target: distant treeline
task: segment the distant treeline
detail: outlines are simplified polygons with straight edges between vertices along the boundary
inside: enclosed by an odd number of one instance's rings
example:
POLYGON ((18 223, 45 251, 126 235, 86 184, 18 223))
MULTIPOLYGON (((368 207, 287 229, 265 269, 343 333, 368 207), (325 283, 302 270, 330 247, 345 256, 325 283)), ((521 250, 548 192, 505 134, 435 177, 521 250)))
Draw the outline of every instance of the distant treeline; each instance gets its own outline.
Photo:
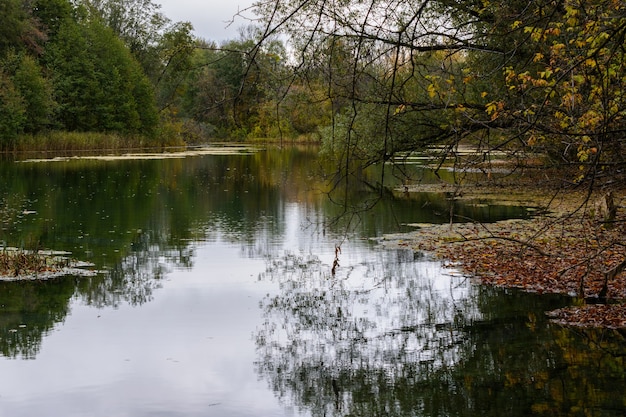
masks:
POLYGON ((276 0, 255 3, 256 23, 240 30, 239 38, 219 44, 195 37, 190 23, 170 21, 151 0, 2 0, 0 8, 0 147, 6 149, 47 147, 70 148, 83 140, 82 147, 125 146, 125 141, 142 145, 177 145, 204 142, 211 139, 237 140, 302 138, 321 142, 324 155, 348 178, 359 178, 362 167, 393 160, 434 145, 443 151, 440 157, 475 165, 471 169, 485 169, 495 151, 567 172, 563 180, 573 183, 625 183, 626 81, 626 6, 615 0, 521 1, 504 2, 464 0, 382 0, 333 2, 276 0), (454 150, 468 143, 482 152, 475 161, 462 160, 454 150))
POLYGON ((0 149, 20 149, 152 145, 175 145, 205 141, 209 139, 241 139, 276 137, 294 137, 314 132, 324 113, 313 106, 309 94, 304 98, 300 90, 289 91, 289 73, 286 69, 285 48, 281 42, 267 42, 263 49, 255 48, 255 29, 242 30, 241 38, 218 45, 211 41, 194 37, 192 25, 185 22, 173 22, 160 12, 160 6, 147 0, 3 0, 0 5, 0 149), (305 106, 293 106, 289 114, 284 114, 289 100, 306 100, 305 106))

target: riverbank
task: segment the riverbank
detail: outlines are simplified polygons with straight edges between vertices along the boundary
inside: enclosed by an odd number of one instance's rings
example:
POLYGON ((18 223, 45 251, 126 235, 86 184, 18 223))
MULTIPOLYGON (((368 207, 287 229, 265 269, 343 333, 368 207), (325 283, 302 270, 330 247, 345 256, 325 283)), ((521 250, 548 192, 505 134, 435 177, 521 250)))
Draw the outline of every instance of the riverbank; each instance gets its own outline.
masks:
MULTIPOLYGON (((442 260, 445 264, 479 280, 484 284, 539 293, 554 293, 567 294, 573 298, 573 307, 549 313, 552 319, 566 325, 615 328, 626 328, 626 278, 625 269, 626 249, 623 238, 626 234, 626 216, 619 209, 615 219, 605 223, 601 196, 589 198, 583 192, 551 193, 546 190, 532 190, 513 187, 498 187, 488 190, 483 187, 468 186, 456 190, 456 194, 466 199, 496 198, 499 203, 523 204, 537 209, 537 214, 528 220, 511 220, 488 224, 466 223, 439 225, 414 225, 415 231, 403 234, 385 235, 380 242, 385 248, 401 247, 428 254, 442 260)), ((622 207, 623 193, 616 193, 615 204, 622 207)), ((423 186, 405 190, 405 192, 423 191, 423 186)), ((442 184, 440 191, 451 186, 442 184)), ((428 186, 430 192, 439 186, 428 186)))

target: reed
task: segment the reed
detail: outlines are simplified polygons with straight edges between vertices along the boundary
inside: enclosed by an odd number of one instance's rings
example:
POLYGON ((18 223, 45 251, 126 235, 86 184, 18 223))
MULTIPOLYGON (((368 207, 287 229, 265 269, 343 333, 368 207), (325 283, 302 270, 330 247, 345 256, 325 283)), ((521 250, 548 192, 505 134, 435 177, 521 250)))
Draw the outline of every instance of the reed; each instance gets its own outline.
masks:
POLYGON ((129 134, 93 132, 74 132, 52 131, 32 135, 21 135, 19 139, 3 150, 10 152, 64 152, 87 151, 118 151, 130 149, 138 149, 157 148, 162 146, 183 145, 182 140, 170 136, 166 130, 154 138, 138 134, 129 134))
POLYGON ((22 135, 14 145, 13 151, 19 152, 34 151, 80 151, 102 149, 118 150, 118 149, 142 147, 146 145, 145 138, 138 136, 124 136, 114 133, 84 132, 48 132, 50 133, 31 135, 22 135))

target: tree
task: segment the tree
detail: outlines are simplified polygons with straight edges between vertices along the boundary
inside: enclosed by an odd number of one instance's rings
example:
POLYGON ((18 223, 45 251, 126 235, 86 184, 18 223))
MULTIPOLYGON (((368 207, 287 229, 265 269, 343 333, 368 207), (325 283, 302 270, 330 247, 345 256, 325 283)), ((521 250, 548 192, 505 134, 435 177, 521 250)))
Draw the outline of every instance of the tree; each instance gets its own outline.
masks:
POLYGON ((3 17, 3 23, 0 27, 0 53, 4 52, 7 48, 18 44, 24 30, 26 20, 24 11, 19 0, 5 0, 0 5, 0 13, 3 17))
POLYGON ((52 87, 50 81, 43 76, 41 68, 34 58, 28 55, 24 55, 17 57, 18 65, 13 76, 13 82, 23 98, 25 105, 25 118, 23 129, 25 133, 36 133, 50 126, 56 106, 52 94, 52 87))
POLYGON ((81 0, 80 3, 84 5, 91 20, 96 20, 112 30, 114 34, 122 40, 140 64, 151 83, 161 118, 168 122, 176 119, 181 111, 181 100, 186 91, 193 52, 195 48, 195 40, 192 34, 193 28, 189 22, 173 22, 159 11, 161 6, 149 0, 81 0))
POLYGON ((183 98, 183 115, 197 124, 205 126, 207 131, 212 135, 225 135, 230 125, 231 113, 229 104, 232 99, 233 91, 223 78, 219 77, 218 72, 214 65, 220 58, 220 54, 216 45, 205 41, 200 41, 192 59, 195 69, 189 74, 188 87, 183 98))
POLYGON ((154 98, 150 85, 137 62, 122 42, 112 31, 96 21, 77 21, 67 18, 60 26, 57 34, 48 47, 44 58, 47 68, 55 74, 54 86, 57 99, 60 106, 59 121, 65 129, 87 131, 116 131, 130 133, 152 133, 158 122, 154 98))
POLYGON ((94 18, 100 19, 104 25, 110 28, 118 37, 124 41, 131 51, 147 69, 151 53, 150 49, 156 45, 166 28, 170 25, 171 21, 159 11, 161 6, 149 0, 79 0, 79 4, 83 4, 94 18))
POLYGON ((37 23, 33 18, 28 7, 28 2, 17 0, 3 0, 0 4, 0 16, 2 16, 2 23, 0 26, 0 57, 10 49, 25 49, 40 52, 41 48, 40 44, 44 39, 44 35, 39 29, 37 23))
MULTIPOLYGON (((598 186, 624 184, 626 177, 623 169, 626 162, 622 150, 625 139, 626 123, 624 112, 626 101, 623 93, 626 83, 623 74, 626 69, 626 54, 624 50, 626 34, 626 8, 621 2, 598 0, 594 1, 570 1, 564 4, 564 11, 560 19, 550 21, 543 26, 524 25, 524 30, 536 52, 532 59, 535 65, 525 71, 508 65, 504 70, 510 97, 497 104, 502 110, 493 112, 492 118, 524 119, 522 139, 528 146, 548 153, 562 163, 579 167, 579 175, 571 179, 576 182, 588 180, 598 186), (511 99, 527 103, 524 109, 510 105, 511 99)), ((520 26, 523 22, 514 22, 520 26)))
MULTIPOLYGON (((626 6, 618 0, 545 0, 497 2, 486 0, 434 0, 302 1, 256 2, 256 9, 263 21, 266 37, 282 34, 290 39, 296 69, 303 75, 316 74, 325 84, 328 99, 334 101, 332 122, 324 131, 324 150, 337 166, 331 196, 341 199, 347 213, 363 207, 350 205, 348 189, 363 178, 363 169, 375 164, 381 166, 379 184, 372 184, 382 197, 386 174, 397 159, 430 148, 439 167, 445 160, 453 160, 457 174, 465 168, 488 169, 493 151, 506 152, 512 161, 533 159, 555 190, 574 186, 587 192, 578 209, 593 218, 592 195, 602 193, 606 213, 587 232, 600 235, 614 224, 617 208, 611 190, 626 186, 625 159, 622 152, 626 138, 625 108, 626 32, 626 6), (457 149, 465 144, 475 149, 472 158, 458 158, 457 149)), ((583 281, 594 263, 603 268, 604 286, 598 295, 606 294, 609 282, 626 269, 622 239, 616 238, 589 254, 578 294, 584 295, 583 281), (599 259, 612 258, 605 264, 599 259)))
POLYGON ((156 85, 158 106, 161 111, 168 109, 173 113, 178 113, 181 105, 180 101, 185 92, 186 82, 192 69, 192 58, 195 47, 195 40, 192 35, 193 27, 188 23, 177 23, 166 30, 160 39, 156 49, 158 53, 160 64, 158 68, 158 73, 153 75, 153 83, 156 85))
POLYGON ((255 43, 252 38, 243 36, 241 40, 230 40, 220 46, 200 40, 194 59, 195 70, 191 73, 188 83, 189 87, 185 101, 185 113, 189 116, 200 122, 212 125, 221 137, 232 135, 243 139, 253 128, 258 118, 258 106, 264 101, 264 92, 262 86, 263 69, 252 54, 255 43))
POLYGON ((10 77, 0 68, 0 148, 8 146, 14 142, 21 131, 25 120, 25 115, 26 111, 23 99, 15 87, 10 77))
POLYGON ((504 150, 513 153, 529 152, 551 156, 547 161, 566 169, 582 164, 582 175, 567 173, 569 181, 609 179, 623 183, 622 172, 621 144, 623 140, 622 104, 625 18, 624 7, 619 1, 607 0, 554 2, 547 0, 500 2, 461 0, 414 1, 383 0, 326 2, 314 0, 297 3, 278 1, 256 3, 256 10, 263 18, 266 36, 282 33, 289 37, 299 73, 308 76, 314 73, 327 85, 327 97, 340 105, 333 108, 342 133, 325 139, 342 164, 343 177, 349 178, 363 166, 390 160, 396 154, 420 150, 429 145, 444 145, 445 157, 460 143, 474 144, 486 158, 491 150, 504 150))
POLYGON ((39 25, 28 7, 28 3, 12 0, 6 0, 0 4, 0 14, 3 20, 0 28, 0 146, 4 147, 13 143, 22 132, 32 132, 41 128, 47 123, 46 117, 51 113, 53 101, 50 94, 49 84, 43 75, 40 67, 33 55, 41 54, 45 35, 39 29, 39 25))
POLYGON ((74 9, 69 0, 36 0, 33 6, 32 13, 39 23, 46 34, 48 38, 55 38, 61 24, 67 19, 72 19, 74 16, 74 9))

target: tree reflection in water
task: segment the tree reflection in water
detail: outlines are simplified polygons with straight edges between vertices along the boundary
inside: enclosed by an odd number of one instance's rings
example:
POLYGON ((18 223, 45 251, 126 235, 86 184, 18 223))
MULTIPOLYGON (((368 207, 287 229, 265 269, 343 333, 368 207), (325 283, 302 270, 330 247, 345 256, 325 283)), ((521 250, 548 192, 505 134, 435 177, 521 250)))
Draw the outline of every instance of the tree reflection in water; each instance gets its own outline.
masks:
POLYGON ((167 243, 167 235, 162 233, 143 232, 135 234, 131 245, 132 249, 117 263, 93 277, 63 276, 47 280, 19 281, 0 281, 0 352, 0 356, 18 358, 35 359, 40 349, 43 337, 54 328, 57 323, 63 322, 69 313, 72 298, 79 299, 86 304, 99 308, 110 307, 116 308, 125 303, 136 306, 152 301, 154 291, 161 287, 163 278, 171 268, 191 268, 194 255, 194 246, 184 242, 175 245, 167 243))
POLYGON ((76 280, 72 277, 63 277, 51 280, 39 281, 8 282, 0 280, 0 334, 0 356, 15 358, 20 357, 27 359, 34 359, 39 352, 43 336, 53 328, 55 324, 64 320, 69 311, 68 303, 74 293, 76 280))
POLYGON ((104 273, 97 277, 87 280, 80 281, 78 288, 80 294, 85 303, 97 307, 119 307, 123 302, 135 306, 140 305, 153 300, 153 291, 161 287, 163 278, 172 267, 189 269, 193 266, 194 247, 186 242, 182 242, 175 246, 167 242, 167 236, 162 233, 140 231, 133 239, 130 250, 126 256, 104 273))
POLYGON ((471 323, 480 319, 481 315, 473 301, 475 289, 464 277, 449 275, 443 276, 439 262, 424 260, 416 262, 411 251, 386 251, 379 254, 381 259, 338 270, 335 276, 317 258, 288 255, 270 265, 264 277, 279 281, 281 292, 278 296, 268 296, 262 304, 266 324, 257 333, 256 341, 260 359, 257 364, 258 372, 269 380, 276 393, 284 400, 309 409, 315 415, 403 415, 402 409, 418 410, 426 407, 431 398, 406 392, 426 383, 432 384, 434 375, 440 374, 439 383, 445 383, 445 374, 462 360, 468 339, 464 329, 471 323))
POLYGON ((338 269, 334 278, 329 267, 315 257, 289 254, 270 263, 263 277, 280 283, 280 294, 268 295, 261 304, 265 320, 256 333, 258 356, 256 369, 283 402, 316 416, 523 416, 534 414, 557 416, 588 415, 610 416, 626 408, 621 391, 625 384, 623 334, 593 336, 605 342, 592 347, 575 332, 547 323, 543 312, 567 302, 563 298, 533 295, 474 285, 462 277, 445 273, 438 262, 425 259, 414 260, 411 252, 380 252, 377 259, 338 269))

